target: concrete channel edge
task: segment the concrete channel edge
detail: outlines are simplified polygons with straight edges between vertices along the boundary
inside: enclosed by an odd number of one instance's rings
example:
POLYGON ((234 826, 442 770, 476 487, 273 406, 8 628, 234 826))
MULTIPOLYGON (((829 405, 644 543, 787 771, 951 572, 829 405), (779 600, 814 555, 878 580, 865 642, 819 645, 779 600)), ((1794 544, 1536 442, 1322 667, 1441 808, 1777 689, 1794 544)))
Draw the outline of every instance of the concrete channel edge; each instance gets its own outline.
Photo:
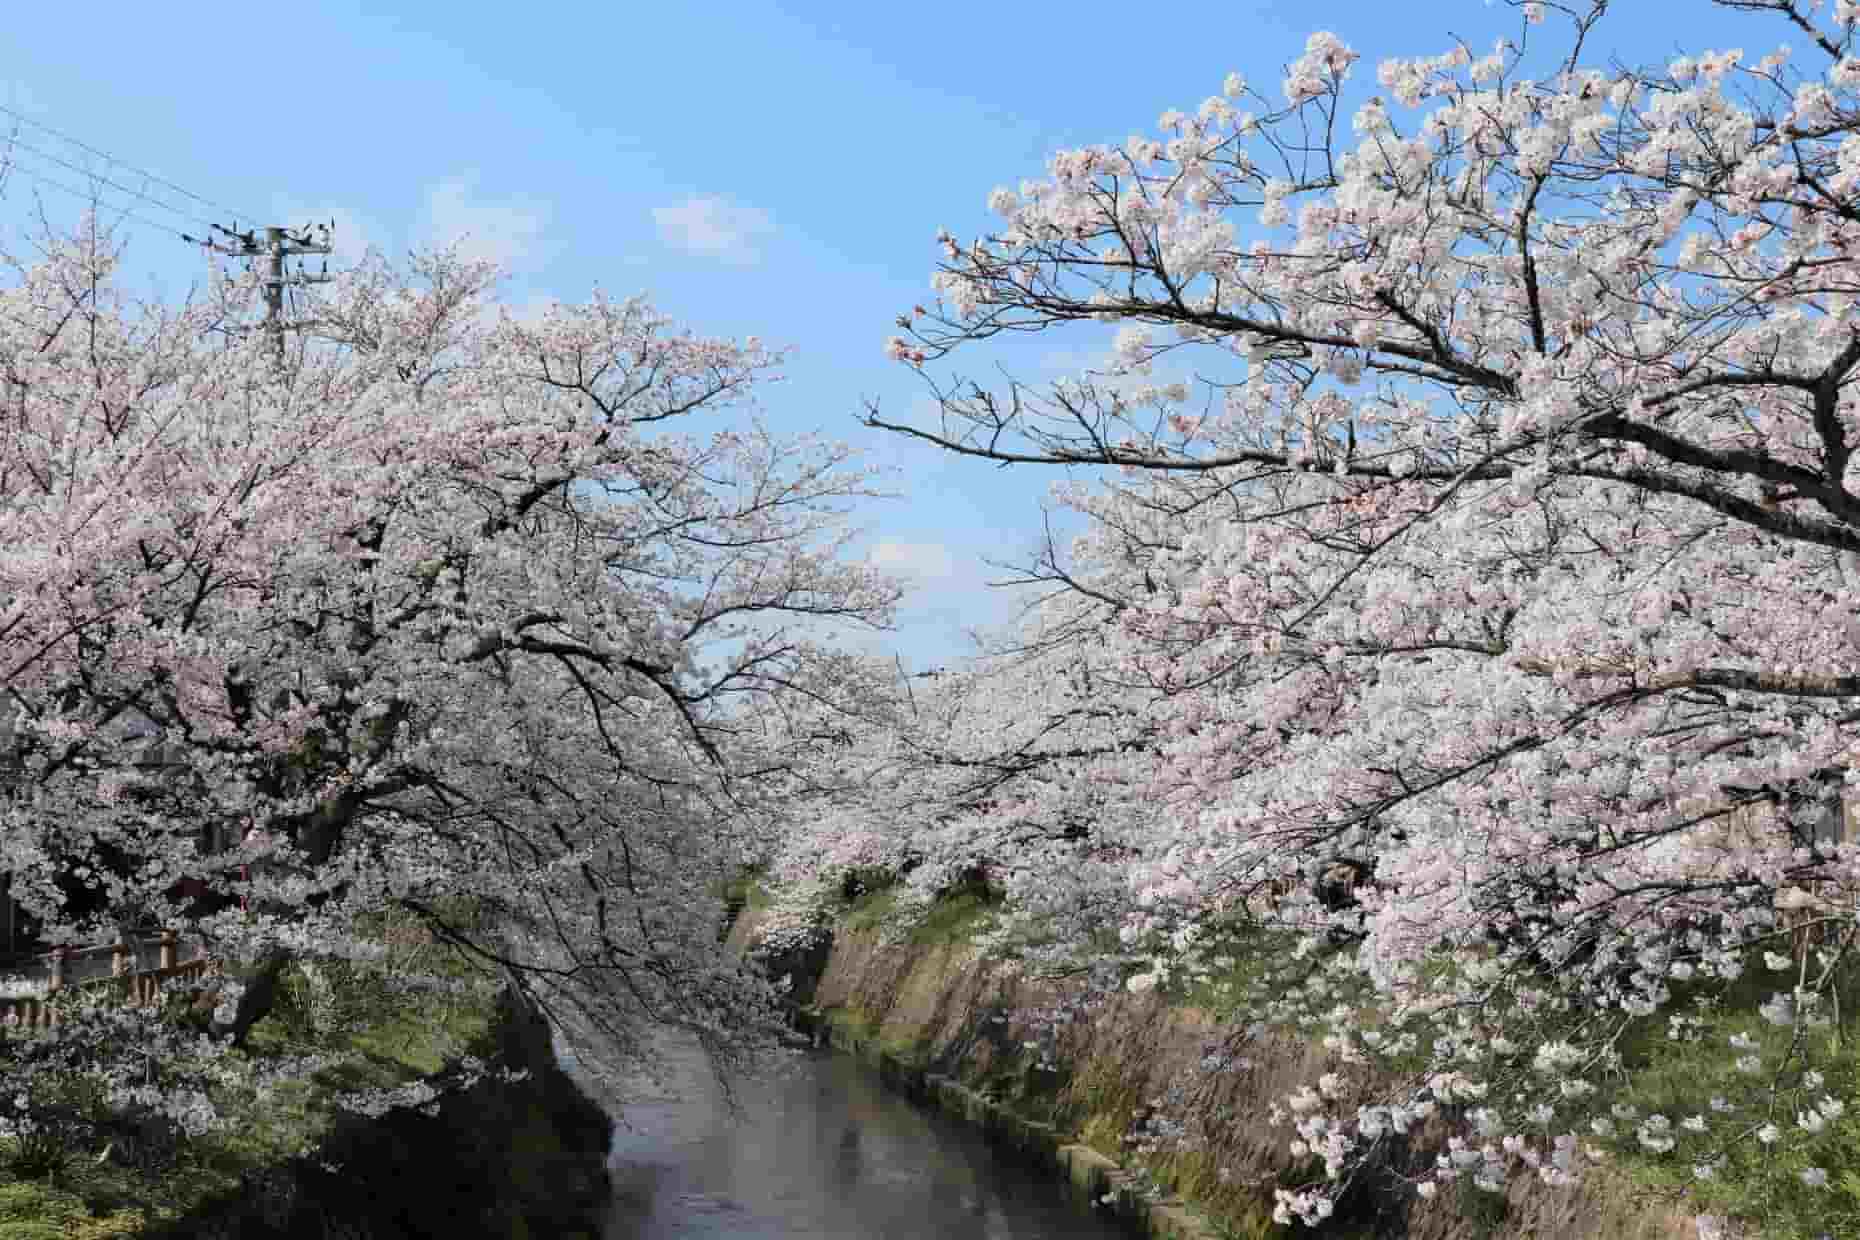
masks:
POLYGON ((983 1130, 990 1140, 1018 1152, 1029 1164, 1045 1168, 1068 1183, 1075 1196, 1095 1209, 1107 1209, 1153 1240, 1220 1240, 1222 1232, 1178 1199, 1152 1200, 1142 1187, 1140 1178, 1097 1150, 1074 1141, 1051 1124, 1027 1118, 953 1078, 930 1071, 831 1020, 830 1013, 809 1007, 794 1010, 796 1028, 817 1046, 829 1046, 875 1067, 886 1086, 919 1102, 930 1104, 983 1130))

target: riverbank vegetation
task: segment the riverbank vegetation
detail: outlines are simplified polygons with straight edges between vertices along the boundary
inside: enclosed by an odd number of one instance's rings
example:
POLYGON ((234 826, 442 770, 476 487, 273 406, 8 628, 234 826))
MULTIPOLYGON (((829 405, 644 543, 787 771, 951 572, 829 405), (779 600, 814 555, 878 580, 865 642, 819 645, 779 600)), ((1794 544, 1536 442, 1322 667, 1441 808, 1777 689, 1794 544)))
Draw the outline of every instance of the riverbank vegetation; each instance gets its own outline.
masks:
MULTIPOLYGON (((357 930, 382 949, 375 957, 338 966, 299 963, 284 971, 271 1017, 255 1030, 244 1051, 244 1070, 207 1084, 208 1102, 225 1123, 193 1134, 146 1107, 127 1120, 93 1079, 71 1072, 41 1078, 29 1112, 41 1126, 0 1137, 0 1236, 10 1240, 92 1240, 139 1235, 174 1223, 275 1166, 317 1148, 350 1105, 392 1097, 426 1083, 448 1088, 444 1071, 470 1053, 486 1057, 497 979, 458 948, 435 942, 416 917, 404 914, 366 918, 357 930), (445 978, 450 986, 406 985, 407 978, 445 978)), ((22 1045, 0 1043, 0 1065, 13 1082, 22 1045)), ((167 1018, 185 1022, 185 1003, 172 1003, 167 1018)), ((84 1001, 65 1002, 67 1018, 78 1017, 84 1001)), ((108 1049, 133 1055, 133 1045, 108 1049)))

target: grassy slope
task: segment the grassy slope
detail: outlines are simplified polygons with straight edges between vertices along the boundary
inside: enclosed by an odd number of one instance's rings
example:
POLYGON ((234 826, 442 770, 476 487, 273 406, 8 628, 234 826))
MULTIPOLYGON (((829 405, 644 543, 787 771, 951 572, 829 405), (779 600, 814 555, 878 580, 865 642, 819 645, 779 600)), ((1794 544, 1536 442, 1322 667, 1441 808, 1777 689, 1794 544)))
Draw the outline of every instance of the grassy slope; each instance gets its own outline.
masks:
MULTIPOLYGON (((24 1179, 7 1167, 8 1142, 0 1139, 0 1240, 99 1240, 135 1236, 145 1229, 185 1215, 205 1201, 238 1188, 243 1175, 315 1146, 335 1115, 327 1091, 396 1087, 433 1073, 486 1033, 493 1009, 488 999, 466 996, 392 994, 378 974, 354 968, 337 972, 335 991, 338 1008, 357 1017, 355 1030, 335 1037, 321 1032, 314 1017, 314 992, 302 970, 292 970, 282 987, 277 1011, 253 1030, 249 1053, 261 1060, 314 1051, 340 1054, 347 1062, 317 1074, 313 1084, 288 1083, 263 1102, 249 1096, 215 1099, 234 1121, 226 1128, 184 1145, 177 1167, 149 1175, 80 1153, 53 1177, 24 1179)), ((468 976, 466 964, 443 947, 411 941, 408 928, 381 924, 382 935, 403 937, 398 958, 458 979, 468 976)))

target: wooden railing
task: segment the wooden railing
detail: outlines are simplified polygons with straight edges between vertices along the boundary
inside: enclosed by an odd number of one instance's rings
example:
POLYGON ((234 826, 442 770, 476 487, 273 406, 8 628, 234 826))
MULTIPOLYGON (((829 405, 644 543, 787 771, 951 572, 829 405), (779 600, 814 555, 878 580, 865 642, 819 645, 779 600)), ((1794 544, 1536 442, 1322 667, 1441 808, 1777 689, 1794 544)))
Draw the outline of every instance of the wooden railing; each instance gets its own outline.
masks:
POLYGON ((125 941, 78 949, 59 947, 40 958, 49 964, 49 978, 43 995, 0 996, 0 1025, 31 1030, 56 1027, 62 1019, 53 999, 64 989, 92 990, 115 986, 124 1000, 139 1006, 157 1002, 163 983, 171 979, 201 977, 217 970, 218 961, 203 956, 178 962, 178 936, 172 930, 160 932, 158 966, 154 969, 136 970, 133 945, 125 941), (111 974, 104 976, 69 980, 73 964, 105 955, 111 956, 111 974))

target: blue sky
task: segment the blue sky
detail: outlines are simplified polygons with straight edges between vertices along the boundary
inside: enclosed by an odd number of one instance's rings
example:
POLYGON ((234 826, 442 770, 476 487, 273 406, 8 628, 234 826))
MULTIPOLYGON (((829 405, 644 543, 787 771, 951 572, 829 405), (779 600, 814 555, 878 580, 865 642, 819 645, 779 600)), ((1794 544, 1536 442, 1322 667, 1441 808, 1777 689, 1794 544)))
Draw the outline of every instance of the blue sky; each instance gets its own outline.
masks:
MULTIPOLYGON (((921 668, 951 661, 966 649, 965 628, 1009 619, 1014 600, 986 587, 981 555, 1009 559, 1032 544, 1050 474, 959 460, 857 425, 866 398, 898 417, 922 397, 918 381, 881 354, 896 314, 928 296, 939 226, 966 238, 991 226, 984 204, 989 189, 1039 175, 1051 150, 1151 133, 1164 109, 1192 110, 1236 70, 1271 93, 1312 28, 1329 27, 1362 54, 1355 82, 1368 95, 1379 59, 1442 52, 1456 34, 1479 51, 1520 28, 1515 13, 1482 0, 1310 4, 1283 0, 1193 5, 620 3, 575 5, 321 4, 189 8, 116 2, 84 9, 82 30, 62 5, 18 7, 0 31, 0 103, 241 215, 240 226, 336 219, 339 251, 371 243, 391 251, 463 234, 511 268, 510 300, 641 292, 702 334, 757 335, 794 349, 786 383, 766 396, 768 421, 784 431, 821 430, 902 471, 892 484, 908 498, 866 506, 867 549, 921 580, 896 633, 867 644, 921 668)), ((1776 23, 1705 9, 1699 0, 1620 0, 1594 45, 1643 62, 1704 48, 1744 46, 1755 59, 1785 37, 1776 23)), ((177 295, 202 271, 201 257, 171 234, 228 218, 165 187, 147 188, 194 219, 106 189, 147 222, 125 221, 129 266, 177 295)), ((74 223, 84 204, 45 183, 87 184, 51 156, 135 187, 144 181, 28 125, 0 219, 17 229, 40 190, 54 223, 74 223)), ((1022 378, 1078 370, 1108 338, 1092 329, 1040 339, 1014 356, 1022 378)))

